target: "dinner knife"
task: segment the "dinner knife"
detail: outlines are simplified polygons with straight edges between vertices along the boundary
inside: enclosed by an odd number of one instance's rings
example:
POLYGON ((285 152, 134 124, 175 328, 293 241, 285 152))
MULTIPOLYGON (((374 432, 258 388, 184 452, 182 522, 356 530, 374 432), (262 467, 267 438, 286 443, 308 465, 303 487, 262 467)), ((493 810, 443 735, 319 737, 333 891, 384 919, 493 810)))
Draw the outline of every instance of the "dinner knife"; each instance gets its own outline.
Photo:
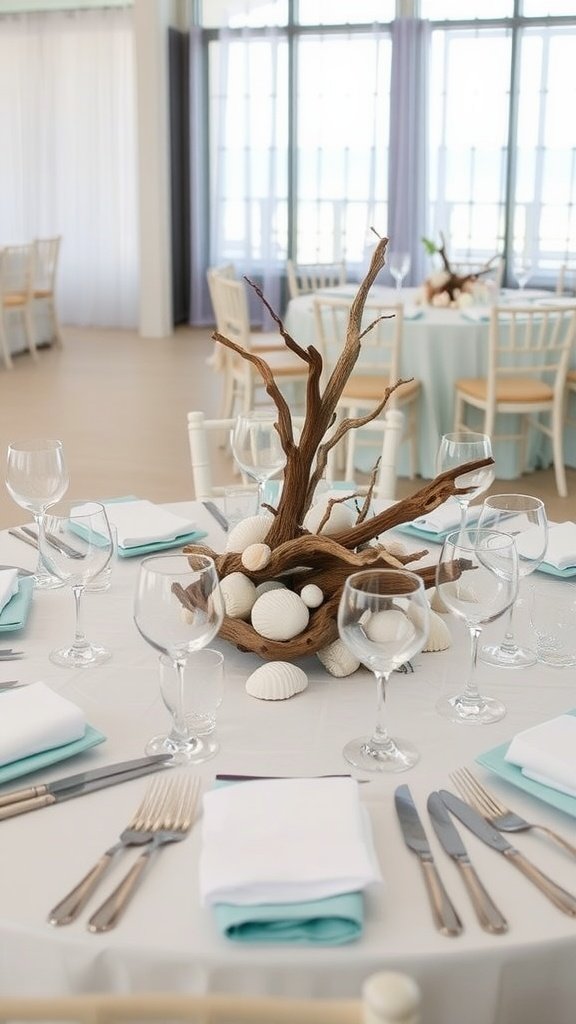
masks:
MULTIPOLYGON (((52 533, 48 532, 45 535, 49 545, 72 558, 81 559, 85 558, 85 554, 68 544, 59 537, 54 536, 52 533)), ((38 543, 38 535, 36 531, 30 527, 26 526, 21 526, 21 531, 38 543)))
POLYGON ((466 849, 456 828, 442 800, 436 791, 428 796, 427 807, 436 834, 444 850, 456 863, 470 898, 479 923, 484 930, 493 934, 504 934, 508 929, 508 923, 484 887, 471 862, 466 849))
POLYGON ((475 810, 454 794, 445 790, 440 790, 441 799, 447 808, 482 841, 493 849, 501 853, 544 893, 558 909, 572 917, 576 916, 576 897, 554 882, 506 840, 500 832, 491 825, 475 810))
POLYGON ((226 533, 229 529, 229 524, 227 519, 215 503, 211 501, 205 501, 202 503, 207 510, 219 524, 226 533))
POLYGON ((168 766, 170 762, 166 754, 158 754, 104 766, 61 778, 49 783, 13 790, 0 796, 0 820, 30 810, 45 806, 127 780, 168 766), (44 802, 36 803, 39 799, 44 802))
POLYGON ((38 545, 37 541, 20 532, 21 531, 17 528, 7 530, 10 535, 30 545, 36 550, 38 550, 38 545))
POLYGON ((417 855, 421 868, 435 924, 439 931, 445 936, 456 936, 462 932, 463 927, 459 917, 448 895, 436 868, 426 834, 415 806, 408 785, 402 785, 395 790, 395 806, 405 842, 408 848, 417 855))

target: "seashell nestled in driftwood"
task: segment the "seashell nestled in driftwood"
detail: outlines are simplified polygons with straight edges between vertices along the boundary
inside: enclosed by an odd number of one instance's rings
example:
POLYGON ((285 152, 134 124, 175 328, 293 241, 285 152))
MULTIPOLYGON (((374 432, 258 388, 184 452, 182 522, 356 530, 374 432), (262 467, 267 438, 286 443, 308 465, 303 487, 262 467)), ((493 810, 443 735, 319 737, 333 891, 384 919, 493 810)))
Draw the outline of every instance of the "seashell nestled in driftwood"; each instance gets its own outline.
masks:
POLYGON ((269 591, 258 598, 252 607, 251 618, 252 626, 257 633, 269 640, 278 641, 290 640, 305 629, 309 621, 309 610, 298 594, 284 588, 269 591))
POLYGON ((224 603, 226 615, 232 618, 247 619, 256 600, 256 587, 250 579, 240 572, 234 572, 220 580, 220 589, 224 603))
POLYGON ((307 584, 300 592, 300 596, 308 608, 315 608, 320 606, 324 599, 324 594, 320 587, 314 584, 307 584))
POLYGON ((436 587, 433 587, 428 592, 428 596, 431 610, 440 614, 448 614, 449 610, 444 603, 436 587))
POLYGON ((406 639, 414 634, 414 626, 407 614, 398 609, 390 609, 374 612, 363 626, 366 636, 375 643, 388 643, 406 639))
POLYGON ((256 594, 257 598, 263 594, 269 591, 277 589, 286 589, 286 585, 279 580, 268 580, 261 583, 256 586, 256 594))
MULTIPOLYGON (((337 503, 332 506, 329 517, 321 530, 322 535, 330 536, 349 529, 355 521, 356 515, 354 511, 342 503, 337 503)), ((320 525, 325 516, 328 502, 324 500, 312 506, 309 510, 304 519, 303 525, 305 529, 314 534, 318 533, 320 525)))
POLYGON ((322 664, 330 674, 336 677, 345 677, 354 673, 360 666, 360 661, 349 650, 341 639, 339 638, 317 651, 317 656, 322 664))
POLYGON ((303 670, 289 662, 273 661, 261 666, 252 673, 246 682, 245 687, 248 694, 259 699, 268 700, 280 700, 287 699, 304 690, 308 685, 308 678, 303 670))
POLYGON ((242 551, 241 560, 242 564, 248 571, 255 572, 264 568, 270 560, 271 554, 271 548, 266 543, 256 543, 250 545, 242 551))
POLYGON ((446 623, 437 612, 431 610, 429 617, 429 631, 427 640, 424 647, 422 648, 423 652, 436 652, 448 649, 451 645, 452 641, 450 632, 446 623))
POLYGON ((227 538, 226 545, 226 551, 242 554, 250 545, 260 543, 264 541, 269 531, 273 520, 271 515, 260 515, 252 516, 240 521, 230 532, 227 538))

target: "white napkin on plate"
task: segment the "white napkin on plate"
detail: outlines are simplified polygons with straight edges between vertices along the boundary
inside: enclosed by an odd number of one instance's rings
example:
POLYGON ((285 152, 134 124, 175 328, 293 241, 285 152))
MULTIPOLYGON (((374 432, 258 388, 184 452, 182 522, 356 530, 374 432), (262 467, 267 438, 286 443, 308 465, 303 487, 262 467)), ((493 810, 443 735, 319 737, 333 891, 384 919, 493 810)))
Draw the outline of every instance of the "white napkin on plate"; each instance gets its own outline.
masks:
POLYGON ((119 546, 125 548, 134 547, 161 541, 169 541, 194 531, 195 523, 158 506, 147 500, 135 500, 137 501, 113 502, 106 504, 106 510, 110 523, 116 527, 119 546))
MULTIPOLYGON (((459 503, 454 498, 450 498, 429 513, 415 519, 412 524, 420 529, 433 533, 443 533, 452 529, 458 529, 461 521, 461 512, 459 503)), ((476 507, 468 509, 467 522, 469 524, 479 517, 481 506, 476 507)))
POLYGON ((562 715, 517 734, 512 740, 504 759, 520 767, 524 776, 537 782, 576 797, 576 759, 574 755, 576 748, 576 717, 569 715, 562 715))
POLYGON ((18 569, 7 569, 0 571, 0 613, 12 598, 18 591, 18 569))
POLYGON ((0 694, 0 765, 7 764, 39 752, 61 746, 84 736, 86 729, 86 719, 80 708, 48 687, 42 681, 11 691, 0 694))
POLYGON ((560 570, 570 567, 576 566, 576 523, 568 521, 550 526, 547 547, 543 561, 560 570))
POLYGON ((361 889, 381 876, 367 832, 366 820, 359 798, 357 781, 349 778, 259 780, 220 787, 205 794, 200 863, 200 893, 203 906, 223 902, 241 905, 268 903, 288 903, 319 899, 361 889))

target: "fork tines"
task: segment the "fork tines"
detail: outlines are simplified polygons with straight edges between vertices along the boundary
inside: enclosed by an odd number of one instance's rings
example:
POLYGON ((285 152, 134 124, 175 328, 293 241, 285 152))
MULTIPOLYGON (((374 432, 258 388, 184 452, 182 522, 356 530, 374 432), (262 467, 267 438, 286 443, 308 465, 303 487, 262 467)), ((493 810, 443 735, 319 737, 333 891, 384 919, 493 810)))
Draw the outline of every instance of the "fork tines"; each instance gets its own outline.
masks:
POLYGON ((486 789, 467 768, 460 768, 449 774, 460 793, 468 803, 475 807, 485 816, 496 816, 506 813, 506 809, 491 792, 486 789))

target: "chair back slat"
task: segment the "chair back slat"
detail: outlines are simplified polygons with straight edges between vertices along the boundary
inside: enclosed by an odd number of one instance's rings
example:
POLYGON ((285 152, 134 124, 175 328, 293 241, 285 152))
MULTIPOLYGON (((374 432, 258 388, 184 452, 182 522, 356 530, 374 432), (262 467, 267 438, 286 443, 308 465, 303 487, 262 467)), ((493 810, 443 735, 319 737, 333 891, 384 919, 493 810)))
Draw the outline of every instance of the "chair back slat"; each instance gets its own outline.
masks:
POLYGON ((31 244, 7 246, 0 252, 0 295, 4 300, 9 296, 21 296, 23 301, 28 301, 31 292, 32 282, 32 266, 33 248, 31 244))
POLYGON ((294 298, 299 295, 312 293, 322 288, 334 287, 346 284, 346 266, 345 261, 341 261, 329 263, 305 264, 299 264, 292 260, 287 260, 287 272, 288 286, 290 297, 294 298))

